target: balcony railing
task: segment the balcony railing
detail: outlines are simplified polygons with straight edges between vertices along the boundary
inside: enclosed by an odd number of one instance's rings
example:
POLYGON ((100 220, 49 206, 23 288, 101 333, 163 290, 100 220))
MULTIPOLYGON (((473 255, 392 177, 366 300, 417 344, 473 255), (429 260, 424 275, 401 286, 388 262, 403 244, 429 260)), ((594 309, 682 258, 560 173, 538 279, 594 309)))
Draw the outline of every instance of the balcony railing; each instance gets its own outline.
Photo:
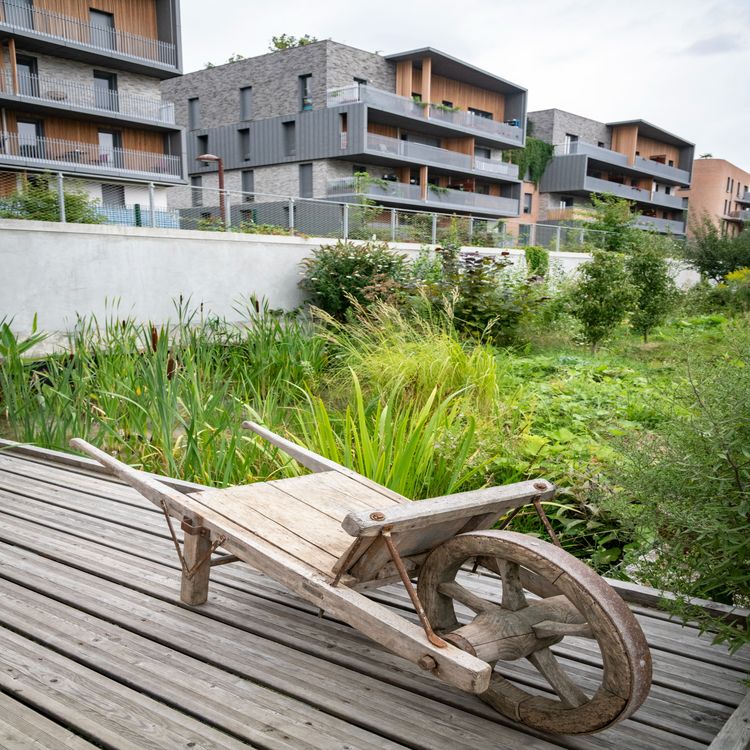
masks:
POLYGON ((558 144, 554 147, 556 156, 573 155, 586 155, 604 162, 624 167, 629 167, 669 181, 684 183, 689 183, 691 177, 687 171, 652 160, 636 156, 634 164, 630 165, 626 155, 616 151, 581 141, 572 141, 567 143, 558 144))
POLYGON ((42 137, 32 137, 20 136, 15 133, 0 133, 0 165, 16 162, 29 163, 37 163, 44 166, 64 168, 74 168, 78 171, 128 172, 155 178, 181 178, 181 160, 179 156, 117 148, 107 148, 96 144, 42 137))
POLYGON ((155 97, 144 97, 125 93, 114 90, 98 89, 93 85, 43 76, 18 73, 16 87, 10 73, 6 72, 4 76, 0 75, 0 91, 33 101, 50 103, 63 108, 72 109, 82 108, 120 114, 136 118, 167 124, 175 124, 175 115, 174 104, 155 97))
POLYGON ((750 190, 745 190, 741 197, 737 198, 737 202, 738 201, 745 204, 750 204, 750 190))
POLYGON ((665 233, 669 232, 673 234, 685 234, 685 224, 683 221, 671 220, 647 216, 640 216, 633 224, 636 228, 665 233))
POLYGON ((584 189, 596 193, 610 194, 630 200, 649 203, 681 210, 686 208, 685 199, 680 196, 657 192, 653 192, 644 189, 622 184, 612 181, 586 176, 584 183, 584 189))
POLYGON ((173 44, 113 29, 99 27, 81 20, 22 3, 17 4, 9 0, 0 3, 0 27, 15 30, 31 32, 36 35, 65 40, 93 49, 172 67, 177 67, 176 46, 173 44))
POLYGON ((744 222, 750 222, 750 209, 743 209, 730 212, 726 215, 727 218, 744 222))
POLYGON ((441 206, 449 210, 454 209, 465 210, 471 208, 495 212, 501 214, 518 215, 519 199, 508 198, 464 191, 436 187, 428 185, 426 200, 423 200, 421 186, 397 182, 374 182, 353 177, 347 177, 328 183, 328 197, 363 195, 374 199, 387 200, 401 199, 426 205, 441 206))
POLYGON ((477 157, 466 154, 415 142, 402 140, 371 133, 367 133, 367 149, 372 152, 398 158, 411 159, 418 162, 429 162, 470 172, 477 170, 492 175, 508 177, 510 179, 518 179, 518 166, 505 162, 477 157))
POLYGON ((429 119, 455 126, 481 132, 493 137, 497 137, 514 142, 520 145, 523 141, 523 129, 520 125, 513 125, 483 117, 464 110, 451 110, 424 103, 367 85, 356 84, 336 89, 332 89, 327 92, 327 106, 332 107, 352 103, 363 102, 373 107, 387 111, 425 119, 429 114, 429 119))

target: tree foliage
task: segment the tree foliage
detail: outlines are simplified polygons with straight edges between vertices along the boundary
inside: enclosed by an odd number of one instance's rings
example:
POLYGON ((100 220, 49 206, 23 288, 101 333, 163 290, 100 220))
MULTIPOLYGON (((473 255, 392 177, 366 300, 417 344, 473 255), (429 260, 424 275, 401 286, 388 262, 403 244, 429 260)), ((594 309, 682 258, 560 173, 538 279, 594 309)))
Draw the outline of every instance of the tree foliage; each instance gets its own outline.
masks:
POLYGON ((538 183, 554 153, 554 148, 551 144, 536 138, 528 136, 526 140, 526 146, 522 149, 517 149, 511 152, 510 157, 511 163, 517 164, 519 168, 519 176, 522 180, 527 176, 533 183, 538 183))
POLYGON ((637 242, 642 231, 632 226, 633 221, 640 215, 633 210, 633 205, 631 201, 608 194, 598 195, 592 193, 591 202, 594 210, 592 222, 586 224, 587 228, 599 231, 603 233, 597 241, 602 249, 617 252, 629 252, 637 242))
POLYGON ((735 237, 729 237, 721 233, 716 225, 706 213, 693 229, 693 236, 685 246, 684 257, 690 265, 706 279, 720 281, 728 274, 739 269, 750 266, 750 231, 745 230, 735 237))
POLYGON ((309 45, 319 41, 317 37, 312 36, 308 34, 298 37, 286 34, 277 35, 272 37, 268 48, 271 52, 309 45))
POLYGON ((571 312, 581 325, 584 340, 596 350, 600 343, 610 336, 625 317, 630 308, 635 295, 625 263, 625 258, 621 254, 592 249, 593 260, 580 267, 579 275, 571 290, 571 312))
MULTIPOLYGON (((12 218, 47 221, 60 221, 59 197, 56 191, 51 190, 46 179, 38 179, 33 182, 27 181, 23 187, 9 196, 0 199, 0 218, 12 218)), ((73 223, 96 224, 106 223, 106 219, 97 210, 97 202, 91 200, 85 192, 76 190, 65 190, 64 195, 65 217, 67 222, 73 223)))

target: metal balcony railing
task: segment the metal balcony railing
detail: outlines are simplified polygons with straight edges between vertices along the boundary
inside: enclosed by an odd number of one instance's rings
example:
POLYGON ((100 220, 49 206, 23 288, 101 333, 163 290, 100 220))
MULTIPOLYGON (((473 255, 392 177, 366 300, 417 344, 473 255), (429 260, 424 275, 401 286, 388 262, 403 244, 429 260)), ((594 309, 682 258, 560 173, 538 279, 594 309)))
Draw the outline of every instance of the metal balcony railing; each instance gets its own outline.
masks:
POLYGON ((100 89, 95 86, 41 75, 18 74, 16 87, 9 71, 0 76, 0 91, 25 99, 48 103, 68 109, 80 108, 117 113, 136 118, 167 124, 175 124, 175 113, 174 104, 156 97, 143 97, 114 90, 100 89))
POLYGON ((608 180, 587 176, 584 182, 584 189, 593 192, 613 195, 635 201, 644 202, 681 210, 686 208, 686 202, 683 197, 644 189, 622 184, 608 180))
POLYGON ((518 215, 519 200, 515 199, 445 188, 428 185, 426 201, 422 199, 422 186, 396 182, 373 181, 356 177, 346 177, 328 183, 328 197, 362 195, 375 199, 387 200, 402 199, 429 205, 443 206, 448 209, 457 208, 462 210, 472 208, 492 211, 502 214, 518 215))
POLYGON ((523 128, 519 125, 513 125, 483 117, 464 110, 450 110, 402 96, 367 85, 354 84, 349 86, 328 90, 327 95, 327 106, 331 107, 360 102, 366 103, 370 106, 390 112, 394 112, 414 117, 427 118, 456 126, 482 132, 488 135, 505 139, 519 144, 523 143, 523 128))
POLYGON ((5 132, 0 134, 0 164, 19 162, 28 163, 40 163, 40 166, 59 167, 74 167, 79 171, 98 171, 135 173, 160 178, 168 177, 175 178, 181 177, 181 160, 179 156, 117 148, 107 148, 96 144, 42 137, 27 137, 5 132))
POLYGON ((636 228, 665 233, 670 232, 673 234, 685 234, 685 223, 682 221, 672 220, 647 216, 640 216, 633 224, 636 228))
POLYGON ((675 182, 686 183, 690 183, 690 172, 650 159, 646 159, 636 155, 634 165, 636 168, 656 177, 675 182))
POLYGON ((749 204, 750 204, 750 190, 745 190, 741 197, 740 196, 737 200, 742 203, 749 204))
POLYGON ((737 210, 729 212, 726 217, 730 219, 737 220, 745 222, 750 222, 750 209, 744 209, 742 210, 737 210))
POLYGON ((367 133, 367 150, 378 154, 409 159, 420 162, 429 162, 470 172, 477 170, 488 174, 507 177, 511 179, 518 179, 518 166, 498 160, 480 158, 462 153, 415 142, 398 139, 371 133, 367 133))
POLYGON ((11 0, 4 0, 0 5, 0 27, 20 31, 29 31, 36 35, 73 42, 89 48, 176 68, 177 64, 176 48, 174 44, 113 29, 100 27, 84 21, 23 3, 15 3, 11 0))

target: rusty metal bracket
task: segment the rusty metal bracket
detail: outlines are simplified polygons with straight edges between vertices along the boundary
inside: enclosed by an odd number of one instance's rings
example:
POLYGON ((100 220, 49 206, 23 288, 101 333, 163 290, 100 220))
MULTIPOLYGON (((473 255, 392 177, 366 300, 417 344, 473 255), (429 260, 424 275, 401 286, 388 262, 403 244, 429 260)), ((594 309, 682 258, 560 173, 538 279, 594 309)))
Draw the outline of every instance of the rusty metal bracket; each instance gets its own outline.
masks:
MULTIPOLYGON (((182 549, 177 538, 169 511, 166 503, 163 499, 160 504, 166 520, 171 538, 178 557, 183 575, 189 580, 192 578, 205 563, 210 561, 211 556, 219 546, 220 546, 226 541, 226 537, 221 535, 213 542, 207 551, 192 567, 188 567, 183 554, 182 549)), ((210 531, 204 527, 194 526, 183 519, 181 527, 185 533, 196 535, 210 535, 210 531)))
POLYGON ((384 528, 381 533, 390 555, 419 618, 428 640, 435 646, 439 648, 447 648, 448 644, 444 640, 434 633, 417 593, 409 577, 401 557, 391 537, 391 532, 389 528, 384 528))
POLYGON ((538 496, 533 499, 533 504, 538 515, 553 543, 558 547, 562 548, 562 545, 547 516, 544 510, 539 497, 538 496))

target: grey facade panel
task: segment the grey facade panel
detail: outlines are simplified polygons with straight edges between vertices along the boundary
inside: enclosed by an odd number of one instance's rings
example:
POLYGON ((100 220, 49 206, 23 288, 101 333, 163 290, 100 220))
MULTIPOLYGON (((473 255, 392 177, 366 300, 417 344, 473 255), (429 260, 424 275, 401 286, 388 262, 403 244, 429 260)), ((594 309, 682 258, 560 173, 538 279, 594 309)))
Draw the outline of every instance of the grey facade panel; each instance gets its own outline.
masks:
POLYGON ((566 132, 577 136, 581 140, 596 146, 600 143, 604 144, 604 148, 611 148, 611 138, 610 131, 606 124, 557 109, 528 112, 528 120, 532 127, 532 135, 551 144, 557 145, 565 142, 566 132))
POLYGON ((584 190, 588 157, 584 155, 576 155, 553 158, 548 165, 540 181, 539 188, 540 192, 580 192, 584 190))

